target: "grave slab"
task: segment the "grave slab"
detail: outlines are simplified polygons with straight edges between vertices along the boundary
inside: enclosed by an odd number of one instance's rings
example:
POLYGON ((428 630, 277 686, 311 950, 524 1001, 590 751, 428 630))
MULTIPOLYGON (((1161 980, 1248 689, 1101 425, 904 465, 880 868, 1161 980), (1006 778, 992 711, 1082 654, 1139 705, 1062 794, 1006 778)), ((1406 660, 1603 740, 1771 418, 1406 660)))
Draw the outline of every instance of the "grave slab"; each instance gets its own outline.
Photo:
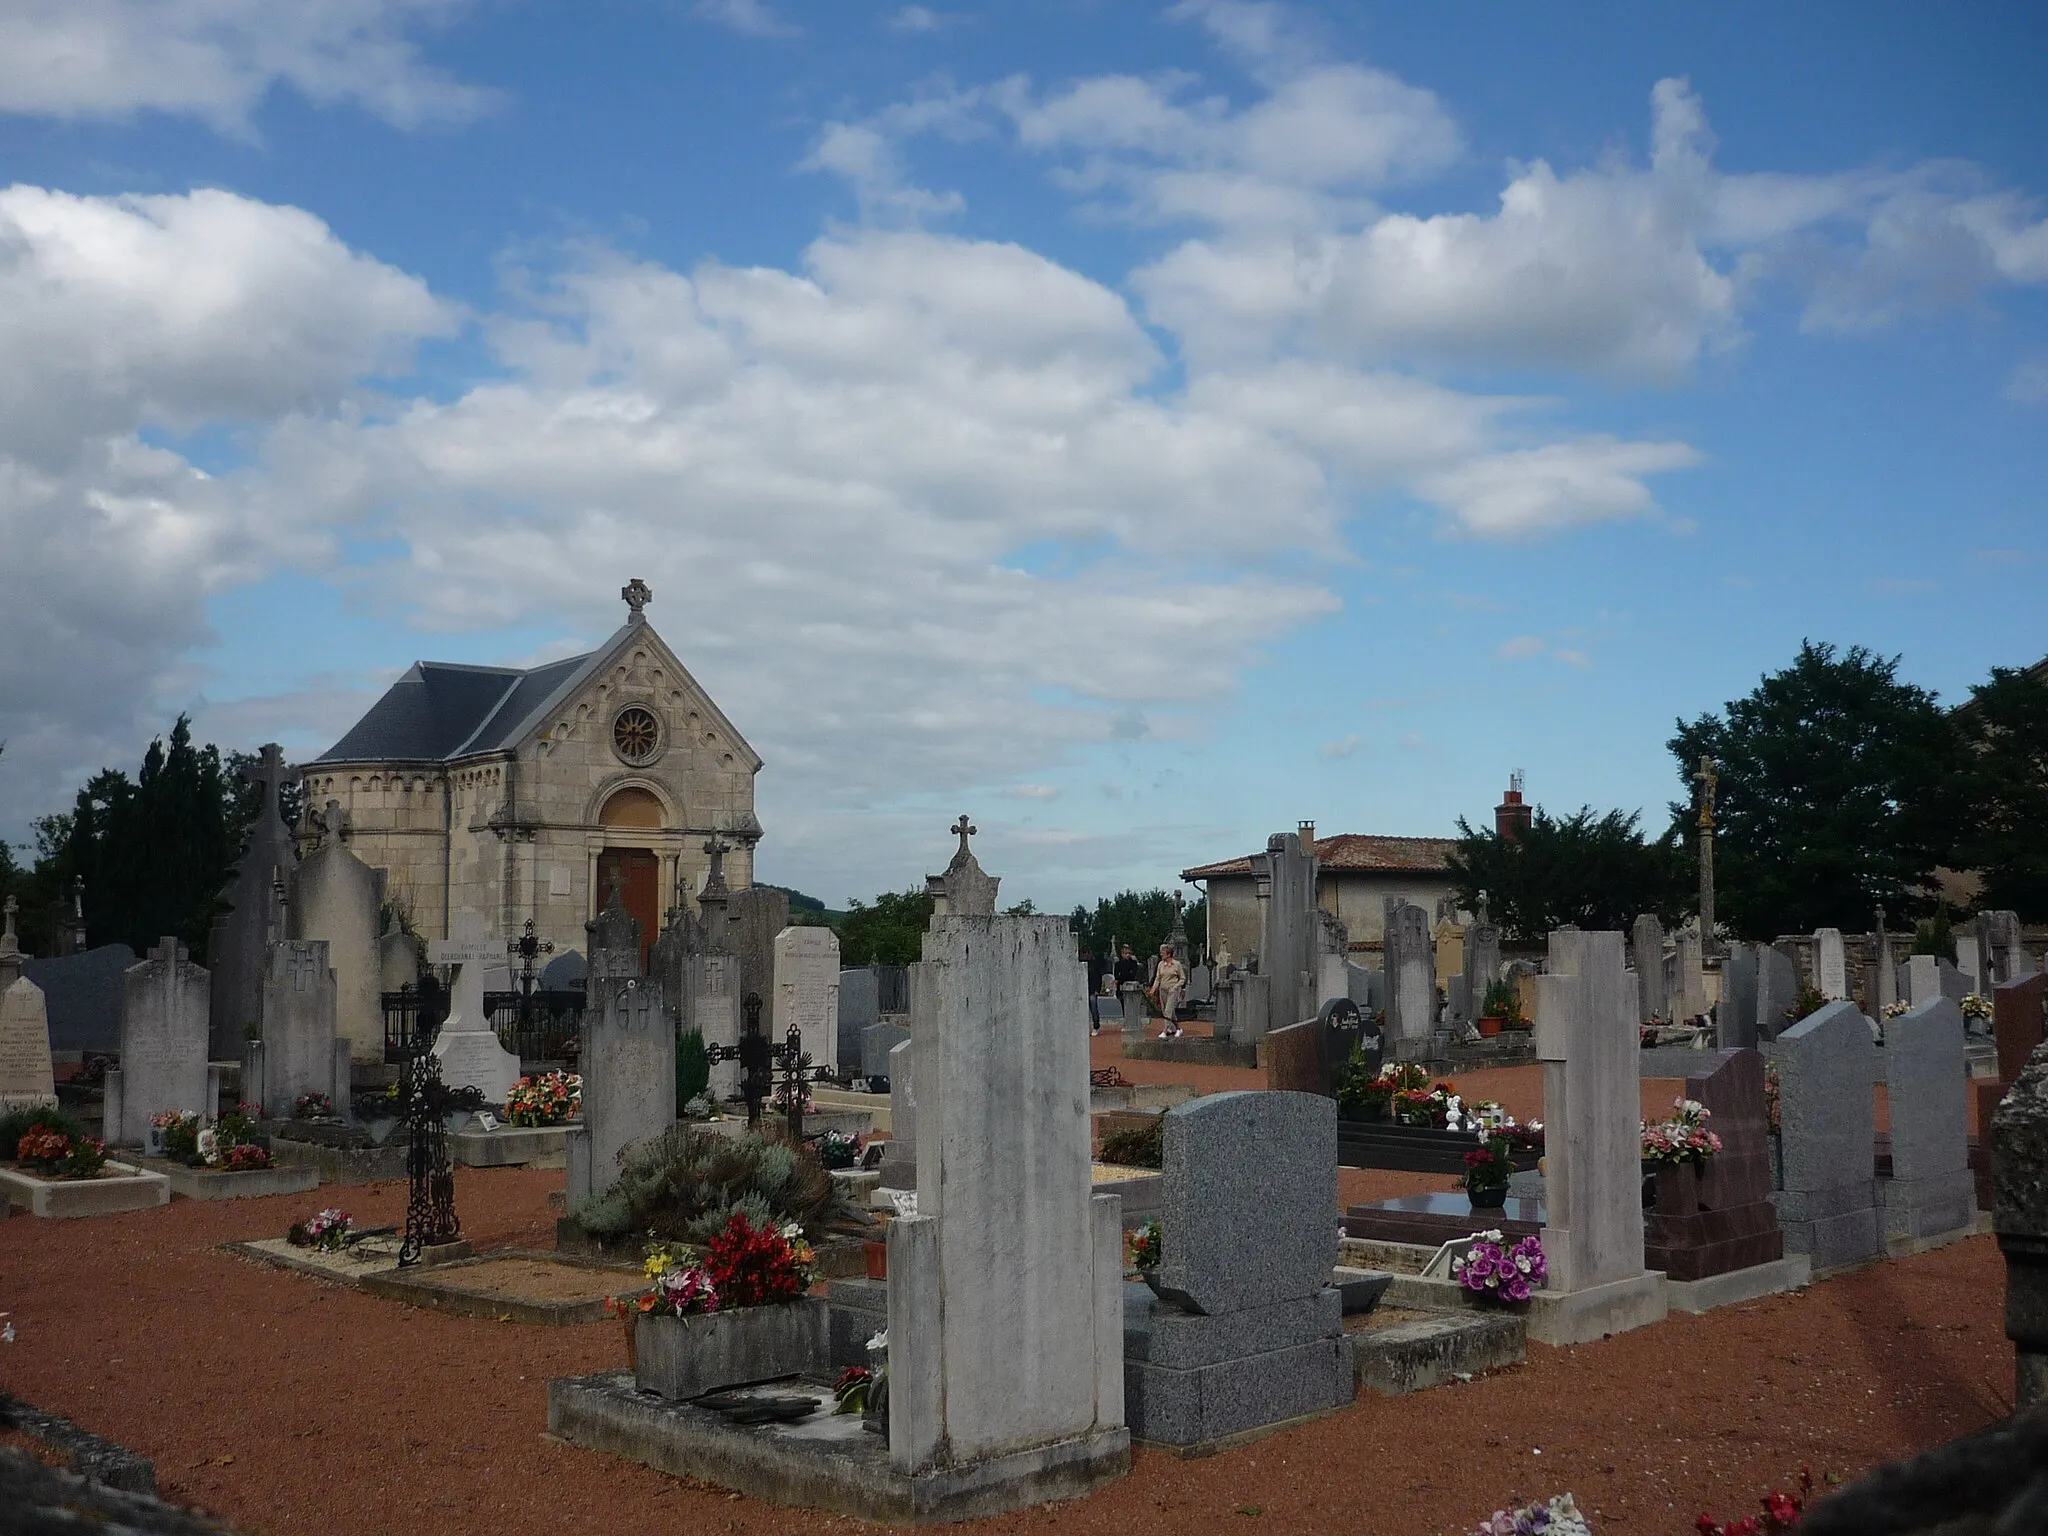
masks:
POLYGON ((1665 1293, 1669 1310, 1697 1314, 1719 1307, 1754 1300, 1767 1295, 1806 1288, 1811 1282, 1811 1260, 1805 1255, 1790 1255, 1768 1263, 1732 1270, 1688 1282, 1666 1278, 1665 1293))
POLYGON ((1406 1395, 1522 1362, 1526 1357, 1527 1322, 1520 1316, 1497 1310, 1489 1313, 1465 1312, 1432 1314, 1351 1335, 1357 1384, 1381 1396, 1406 1395))
POLYGON ((171 1185, 166 1177, 133 1164, 111 1161, 106 1164, 107 1176, 88 1180, 49 1180, 19 1169, 0 1169, 0 1193, 12 1205, 38 1217, 53 1219, 86 1218, 169 1204, 171 1185))
POLYGON ((259 1198, 307 1192, 319 1186, 318 1170, 310 1166, 272 1167, 265 1169, 238 1171, 210 1168, 194 1168, 163 1159, 138 1159, 139 1164, 150 1171, 164 1173, 174 1196, 194 1200, 221 1200, 259 1198))

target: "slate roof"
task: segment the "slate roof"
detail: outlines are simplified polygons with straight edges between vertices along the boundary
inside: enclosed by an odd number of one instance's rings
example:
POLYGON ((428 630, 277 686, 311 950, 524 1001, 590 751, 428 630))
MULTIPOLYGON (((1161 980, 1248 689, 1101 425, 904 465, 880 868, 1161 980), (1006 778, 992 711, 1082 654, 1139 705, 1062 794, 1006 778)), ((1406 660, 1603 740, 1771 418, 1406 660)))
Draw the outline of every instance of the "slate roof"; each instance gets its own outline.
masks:
MULTIPOLYGON (((1457 846, 1457 840, 1445 838, 1374 836, 1363 834, 1338 834, 1316 838, 1316 854, 1321 871, 1443 873, 1448 854, 1457 846)), ((1254 859, 1262 854, 1240 857, 1182 871, 1184 881, 1254 874, 1254 859)))
POLYGON ((633 627, 628 625, 595 651, 528 669, 417 661, 317 763, 416 761, 446 761, 477 754, 514 750, 546 713, 578 690, 619 645, 633 627))

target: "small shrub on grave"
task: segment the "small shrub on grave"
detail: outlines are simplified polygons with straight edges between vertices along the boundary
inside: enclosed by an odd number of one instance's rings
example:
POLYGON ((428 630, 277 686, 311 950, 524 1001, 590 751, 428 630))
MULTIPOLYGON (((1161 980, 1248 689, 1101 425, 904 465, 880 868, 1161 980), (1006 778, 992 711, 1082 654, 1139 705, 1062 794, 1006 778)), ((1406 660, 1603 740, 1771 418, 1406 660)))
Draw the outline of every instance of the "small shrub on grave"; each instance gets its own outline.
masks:
POLYGON ((682 1033, 677 1040, 675 1064, 676 1098, 679 1114, 689 1118, 694 1101, 707 1094, 710 1078, 710 1063, 701 1030, 691 1029, 682 1033))
POLYGON ((1118 1166, 1158 1169, 1163 1168, 1163 1115, 1153 1115, 1141 1126, 1112 1131, 1101 1139, 1100 1162, 1118 1166))
POLYGON ((734 1140, 680 1123, 628 1153, 612 1188, 580 1204, 572 1214, 585 1231, 596 1237, 620 1237, 637 1230, 662 1241, 706 1245, 724 1229, 733 1213, 743 1211, 754 1224, 796 1225, 813 1234, 835 1219, 850 1219, 856 1214, 844 1191, 810 1152, 753 1134, 734 1140))
POLYGON ((72 1115, 57 1106, 18 1109, 0 1116, 0 1160, 15 1160, 19 1157, 18 1144, 24 1134, 34 1128, 42 1128, 69 1137, 81 1134, 82 1128, 72 1115))
POLYGON ((866 1143, 866 1138, 860 1134, 837 1131, 825 1131, 816 1140, 816 1153, 821 1164, 828 1170, 850 1169, 856 1166, 866 1143))
POLYGON ((68 1134, 44 1126, 34 1126, 22 1132, 17 1139, 16 1156, 21 1164, 46 1176, 68 1178, 95 1178, 105 1167, 106 1159, 103 1142, 76 1132, 68 1134))

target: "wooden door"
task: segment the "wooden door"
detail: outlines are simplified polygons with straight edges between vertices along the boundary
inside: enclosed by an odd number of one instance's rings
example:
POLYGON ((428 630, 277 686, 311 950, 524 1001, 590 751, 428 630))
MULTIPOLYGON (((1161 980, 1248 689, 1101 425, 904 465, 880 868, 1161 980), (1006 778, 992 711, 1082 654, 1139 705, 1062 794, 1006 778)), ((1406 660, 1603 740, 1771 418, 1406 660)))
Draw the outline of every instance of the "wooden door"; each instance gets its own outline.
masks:
POLYGON ((621 882, 621 905, 639 922, 641 934, 641 963, 644 970, 648 962, 648 953, 660 930, 660 863, 656 853, 634 849, 606 849, 600 855, 598 863, 598 903, 600 911, 609 902, 612 883, 615 875, 621 882))

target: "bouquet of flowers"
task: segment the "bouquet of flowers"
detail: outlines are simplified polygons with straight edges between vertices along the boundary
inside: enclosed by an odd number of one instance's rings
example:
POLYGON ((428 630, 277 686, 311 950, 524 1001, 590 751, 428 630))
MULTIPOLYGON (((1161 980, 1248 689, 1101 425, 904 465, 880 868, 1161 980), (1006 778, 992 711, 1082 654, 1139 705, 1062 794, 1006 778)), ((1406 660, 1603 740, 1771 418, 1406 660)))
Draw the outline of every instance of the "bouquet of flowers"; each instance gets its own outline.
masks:
POLYGON ((526 1127, 550 1126, 566 1122, 580 1109, 581 1077, 574 1074, 552 1071, 536 1077, 521 1077, 510 1091, 504 1105, 505 1118, 510 1125, 526 1127))
POLYGON ((814 1280, 815 1254, 803 1237, 801 1225, 791 1222, 779 1228, 771 1223, 754 1224, 743 1211, 734 1210, 725 1228, 708 1244, 703 1269, 720 1305, 739 1307, 768 1305, 799 1300, 814 1280))
POLYGON ((329 1095, 316 1092, 302 1095, 297 1098, 295 1105, 295 1112, 298 1118, 327 1118, 333 1116, 333 1106, 329 1095))
POLYGON ((1545 1135, 1543 1123, 1537 1120, 1521 1123, 1510 1119, 1489 1132, 1489 1138, 1496 1138, 1506 1141, 1511 1149, 1516 1152, 1534 1151, 1541 1154, 1545 1147, 1545 1135))
POLYGON ((1392 1103, 1393 1117, 1397 1123, 1436 1128, 1448 1128, 1453 1116, 1459 1114, 1460 1104, 1453 1085, 1445 1080, 1428 1089, 1413 1088, 1396 1091, 1392 1103))
POLYGON ((345 1247, 353 1232, 352 1217, 341 1209, 324 1208, 303 1222, 295 1224, 287 1232, 287 1240, 295 1246, 309 1247, 328 1252, 339 1252, 345 1247))
POLYGON ((263 1147, 254 1143, 239 1143, 227 1148, 224 1165, 231 1172, 267 1170, 271 1165, 270 1153, 263 1147))
POLYGON ((1682 1098, 1674 1100, 1675 1115, 1672 1119, 1641 1126, 1642 1156, 1645 1161, 1678 1164, 1689 1162, 1701 1163, 1721 1150, 1721 1139, 1705 1126, 1712 1113, 1697 1101, 1682 1098))
POLYGON ((1496 1510, 1491 1518, 1473 1529, 1469 1536, 1590 1536, 1590 1528, 1583 1514, 1576 1507, 1572 1494, 1566 1493, 1547 1501, 1529 1504, 1513 1510, 1496 1510))
POLYGON ((192 1111, 181 1112, 166 1111, 152 1117, 152 1125, 161 1129, 165 1157, 188 1163, 199 1157, 198 1141, 201 1131, 205 1128, 202 1116, 192 1111))
POLYGON ((1912 1005, 1909 1001, 1899 1000, 1883 1006, 1880 1013, 1881 1019, 1888 1019, 1902 1016, 1911 1009, 1912 1005))
POLYGON ((1994 1006, 1991 999, 1980 994, 1972 993, 1960 999, 1960 1008, 1966 1020, 1988 1023, 1994 1018, 1994 1006))
POLYGON ((866 1144, 866 1138, 858 1134, 836 1131, 826 1131, 817 1140, 817 1151, 820 1162, 827 1170, 852 1168, 856 1165, 866 1144))
POLYGON ((833 1390, 836 1405, 834 1410, 836 1414, 861 1413, 865 1409, 875 1373, 867 1366, 847 1366, 835 1382, 833 1390))
POLYGON ((1465 1287, 1495 1302, 1525 1302, 1547 1276, 1547 1265, 1539 1237, 1531 1235, 1510 1246, 1499 1229, 1482 1233, 1463 1254, 1452 1258, 1452 1277, 1465 1287))
POLYGON ((1145 1222, 1131 1233, 1128 1241, 1132 1265, 1139 1270, 1157 1269, 1161 1262, 1163 1251, 1163 1227, 1159 1219, 1155 1217, 1145 1222))

